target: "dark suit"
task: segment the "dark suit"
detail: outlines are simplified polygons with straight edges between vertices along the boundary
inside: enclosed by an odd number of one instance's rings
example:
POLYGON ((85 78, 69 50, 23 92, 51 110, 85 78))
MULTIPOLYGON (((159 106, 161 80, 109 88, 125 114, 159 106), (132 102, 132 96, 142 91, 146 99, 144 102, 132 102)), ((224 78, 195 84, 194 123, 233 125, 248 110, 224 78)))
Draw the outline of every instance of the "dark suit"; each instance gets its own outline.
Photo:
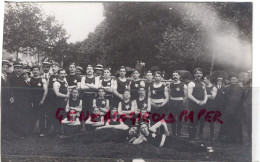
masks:
POLYGON ((224 114, 225 118, 225 126, 224 124, 227 140, 233 142, 234 142, 237 140, 242 141, 242 102, 244 90, 243 88, 236 84, 237 85, 231 85, 227 87, 225 91, 226 91, 225 102, 224 100, 225 108, 224 114))
POLYGON ((12 123, 10 126, 10 128, 14 134, 18 135, 19 136, 25 137, 30 135, 32 131, 31 125, 30 123, 32 119, 31 110, 31 102, 29 90, 30 85, 25 82, 21 76, 18 76, 13 73, 9 75, 10 84, 11 94, 10 96, 14 98, 14 102, 10 106, 10 115, 8 120, 12 123))
POLYGON ((250 83, 244 86, 245 88, 243 99, 243 119, 247 128, 247 130, 250 142, 251 142, 252 126, 252 83, 250 83))
POLYGON ((9 119, 11 114, 10 113, 10 109, 9 111, 10 105, 10 91, 8 75, 4 80, 3 76, 4 77, 2 74, 1 79, 1 106, 2 124, 2 132, 1 130, 2 138, 4 139, 8 136, 9 132, 9 124, 12 122, 9 119))

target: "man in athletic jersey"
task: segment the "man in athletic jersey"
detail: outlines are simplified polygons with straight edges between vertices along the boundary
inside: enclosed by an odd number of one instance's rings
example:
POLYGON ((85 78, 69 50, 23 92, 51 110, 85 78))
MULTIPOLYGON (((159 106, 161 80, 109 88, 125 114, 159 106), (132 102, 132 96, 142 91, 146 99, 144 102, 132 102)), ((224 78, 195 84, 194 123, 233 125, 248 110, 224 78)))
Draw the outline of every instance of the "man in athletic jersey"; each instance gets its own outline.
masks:
POLYGON ((46 122, 47 132, 48 134, 52 134, 52 124, 53 126, 56 122, 57 124, 56 113, 57 109, 55 103, 55 94, 53 88, 53 83, 59 79, 58 71, 60 67, 59 63, 55 62, 54 62, 52 66, 52 74, 49 79, 47 83, 48 85, 48 92, 45 103, 46 103, 46 122))
MULTIPOLYGON (((207 101, 207 94, 205 85, 201 80, 203 73, 201 68, 195 68, 193 72, 195 79, 188 84, 188 90, 189 106, 190 110, 194 112, 194 116, 198 116, 198 112, 204 107, 207 101)), ((191 141, 194 141, 196 137, 198 124, 199 124, 199 119, 195 118, 194 118, 193 122, 191 121, 190 120, 189 127, 189 136, 191 141)), ((201 120, 203 120, 202 118, 201 120)))
POLYGON ((81 80, 80 75, 79 77, 76 73, 76 68, 75 63, 71 63, 69 66, 69 73, 66 77, 66 78, 68 85, 69 90, 72 90, 72 88, 76 88, 78 89, 80 88, 81 80))
POLYGON ((134 115, 136 113, 134 113, 136 109, 136 102, 130 99, 131 98, 131 94, 129 90, 126 89, 124 93, 124 99, 119 102, 118 107, 118 113, 122 119, 124 123, 125 124, 129 127, 133 126, 134 124, 135 126, 134 115))
POLYGON ((115 88, 113 92, 114 92, 115 98, 114 96, 114 101, 117 108, 119 102, 122 100, 123 100, 123 94, 126 89, 129 89, 129 82, 126 78, 126 68, 123 66, 122 65, 119 69, 119 76, 115 81, 115 85, 114 89, 115 88))
MULTIPOLYGON (((53 88, 55 95, 55 107, 56 111, 61 108, 65 109, 66 107, 67 102, 69 98, 69 95, 68 84, 65 79, 66 77, 66 71, 63 69, 59 69, 58 72, 59 77, 53 84, 53 88)), ((53 127, 55 132, 59 135, 61 134, 61 123, 62 119, 56 119, 56 122, 54 122, 53 127)), ((67 114, 62 115, 65 117, 66 115, 67 114)))
POLYGON ((182 121, 179 120, 179 116, 182 110, 184 110, 184 106, 186 102, 187 98, 187 86, 184 82, 180 81, 180 75, 178 71, 174 71, 172 75, 173 81, 170 85, 170 100, 168 110, 168 112, 173 114, 175 121, 171 126, 172 126, 172 135, 175 136, 179 136, 181 135, 182 121))
POLYGON ((40 77, 40 67, 36 66, 33 66, 32 69, 33 76, 30 80, 31 90, 31 95, 33 106, 32 112, 33 116, 33 122, 32 120, 33 128, 34 128, 37 121, 38 120, 39 120, 40 136, 43 137, 45 132, 45 105, 44 107, 46 97, 48 92, 47 81, 43 78, 40 77))
POLYGON ((65 111, 67 112, 67 118, 64 119, 62 123, 69 123, 71 125, 80 125, 80 123, 79 119, 80 113, 82 110, 82 101, 79 97, 79 91, 76 87, 72 88, 70 97, 67 103, 65 111), (73 117, 70 117, 71 116, 73 117))
POLYGON ((145 88, 146 94, 148 97, 148 91, 151 85, 153 85, 153 81, 152 78, 153 80, 153 75, 151 71, 147 71, 146 75, 145 88))
POLYGON ((103 88, 99 88, 98 90, 98 94, 97 98, 93 99, 93 108, 98 108, 98 109, 100 113, 99 115, 103 116, 104 115, 109 111, 109 100, 105 98, 105 93, 106 93, 104 89, 103 88))
POLYGON ((129 88, 131 93, 131 98, 132 100, 136 100, 137 99, 139 95, 138 94, 139 87, 145 87, 145 85, 144 81, 141 81, 139 77, 140 77, 140 74, 138 70, 134 70, 132 74, 133 80, 131 81, 130 82, 129 88))
POLYGON ((174 137, 175 136, 168 136, 169 134, 166 123, 162 122, 158 122, 149 128, 146 124, 142 124, 140 127, 140 133, 141 133, 138 138, 133 141, 133 144, 139 144, 145 141, 153 145, 158 147, 162 147, 171 149, 182 152, 204 152, 206 151, 210 153, 215 151, 210 147, 207 147, 207 149, 204 145, 197 143, 192 143, 182 139, 174 137), (156 131, 161 127, 163 127, 165 133, 164 134, 160 134, 156 131))
MULTIPOLYGON (((94 71, 93 66, 89 65, 88 65, 86 69, 86 73, 87 75, 82 77, 81 82, 82 98, 83 105, 82 110, 82 115, 85 116, 84 113, 86 114, 89 113, 93 112, 93 104, 92 106, 93 100, 96 96, 97 89, 99 88, 99 78, 94 76, 94 71)), ((87 130, 85 129, 84 120, 82 123, 82 131, 83 131, 87 130)))
MULTIPOLYGON (((208 74, 206 77, 205 75, 203 82, 205 83, 206 87, 207 95, 208 99, 204 107, 207 111, 215 111, 215 98, 217 94, 217 89, 214 85, 213 86, 211 82, 211 78, 208 74)), ((203 131, 205 124, 205 119, 203 118, 202 117, 200 121, 199 134, 199 139, 202 139, 203 137, 203 131)), ((214 135, 214 122, 211 121, 209 124, 210 126, 210 138, 211 140, 215 140, 214 135)))
POLYGON ((166 111, 167 104, 169 100, 169 92, 167 87, 161 82, 162 78, 160 70, 155 72, 155 78, 154 76, 155 81, 151 87, 149 89, 149 95, 151 98, 151 113, 152 117, 151 122, 154 123, 163 119, 165 118, 163 117, 166 113, 167 109, 166 111))
POLYGON ((107 100, 108 98, 110 105, 110 107, 116 107, 119 105, 114 105, 113 96, 113 92, 115 89, 115 80, 111 78, 111 73, 109 68, 104 68, 104 71, 103 76, 101 81, 100 79, 100 86, 98 87, 104 88, 104 89, 106 93, 105 96, 107 100))
POLYGON ((146 118, 149 118, 149 114, 151 111, 151 101, 150 96, 149 98, 146 94, 145 88, 144 87, 140 87, 138 92, 139 94, 139 98, 135 100, 136 103, 135 116, 137 116, 137 124, 139 124, 143 122, 149 123, 149 119, 146 118))

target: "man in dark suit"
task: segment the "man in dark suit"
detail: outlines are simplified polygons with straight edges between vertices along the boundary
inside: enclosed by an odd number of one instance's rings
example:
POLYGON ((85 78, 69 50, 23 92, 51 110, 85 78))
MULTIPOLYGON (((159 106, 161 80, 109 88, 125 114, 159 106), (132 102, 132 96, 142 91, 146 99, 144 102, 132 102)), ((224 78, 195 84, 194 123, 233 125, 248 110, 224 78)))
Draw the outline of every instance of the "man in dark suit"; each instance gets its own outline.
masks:
POLYGON ((225 93, 225 110, 224 114, 225 118, 224 124, 226 136, 225 142, 229 142, 233 143, 237 142, 238 143, 242 143, 242 133, 241 135, 242 127, 242 102, 244 90, 242 87, 237 84, 238 80, 238 77, 234 74, 230 76, 230 85, 226 88, 225 93))
POLYGON ((2 119, 2 138, 5 139, 8 135, 8 129, 9 125, 8 121, 9 121, 8 119, 10 115, 9 111, 10 101, 10 90, 9 86, 8 71, 11 66, 12 66, 8 60, 2 60, 2 67, 1 84, 1 107, 2 113, 1 111, 2 119))
POLYGON ((12 130, 13 134, 17 135, 19 137, 25 137, 29 135, 30 135, 30 133, 22 127, 26 122, 28 118, 28 114, 31 109, 30 108, 30 100, 27 94, 28 94, 29 85, 27 84, 25 79, 23 78, 23 74, 29 74, 26 72, 24 73, 23 68, 23 64, 16 62, 13 64, 14 68, 14 72, 10 74, 9 80, 10 80, 11 93, 10 102, 11 100, 10 111, 11 115, 8 120, 11 122, 9 129, 12 130))

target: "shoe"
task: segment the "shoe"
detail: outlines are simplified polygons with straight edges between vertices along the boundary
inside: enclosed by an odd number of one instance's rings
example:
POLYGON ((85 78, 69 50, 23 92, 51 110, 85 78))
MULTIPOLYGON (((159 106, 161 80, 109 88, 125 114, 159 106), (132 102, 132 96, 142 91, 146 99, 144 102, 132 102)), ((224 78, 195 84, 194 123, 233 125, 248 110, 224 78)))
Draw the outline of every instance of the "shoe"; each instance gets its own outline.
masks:
POLYGON ((72 122, 70 121, 68 121, 67 118, 64 119, 60 122, 63 124, 67 124, 72 122))
POLYGON ((207 147, 207 152, 211 153, 214 152, 213 148, 211 147, 207 147))
POLYGON ((38 136, 43 137, 46 135, 42 133, 38 136))

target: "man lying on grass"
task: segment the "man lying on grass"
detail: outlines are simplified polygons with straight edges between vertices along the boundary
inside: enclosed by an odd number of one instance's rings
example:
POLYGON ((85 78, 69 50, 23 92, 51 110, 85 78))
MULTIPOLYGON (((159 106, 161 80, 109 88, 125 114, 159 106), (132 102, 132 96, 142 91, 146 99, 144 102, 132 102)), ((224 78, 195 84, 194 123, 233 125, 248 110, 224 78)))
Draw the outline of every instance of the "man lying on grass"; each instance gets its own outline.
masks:
POLYGON ((211 147, 207 147, 207 148, 202 144, 196 143, 192 143, 184 140, 177 137, 171 136, 169 136, 169 134, 166 123, 163 120, 158 122, 149 128, 148 128, 147 124, 143 123, 141 124, 140 129, 140 134, 138 138, 133 141, 133 144, 140 144, 145 141, 151 144, 156 146, 168 148, 183 152, 204 152, 202 151, 214 152, 211 147), (157 131, 161 126, 164 128, 164 132, 163 134, 159 134, 157 131))

